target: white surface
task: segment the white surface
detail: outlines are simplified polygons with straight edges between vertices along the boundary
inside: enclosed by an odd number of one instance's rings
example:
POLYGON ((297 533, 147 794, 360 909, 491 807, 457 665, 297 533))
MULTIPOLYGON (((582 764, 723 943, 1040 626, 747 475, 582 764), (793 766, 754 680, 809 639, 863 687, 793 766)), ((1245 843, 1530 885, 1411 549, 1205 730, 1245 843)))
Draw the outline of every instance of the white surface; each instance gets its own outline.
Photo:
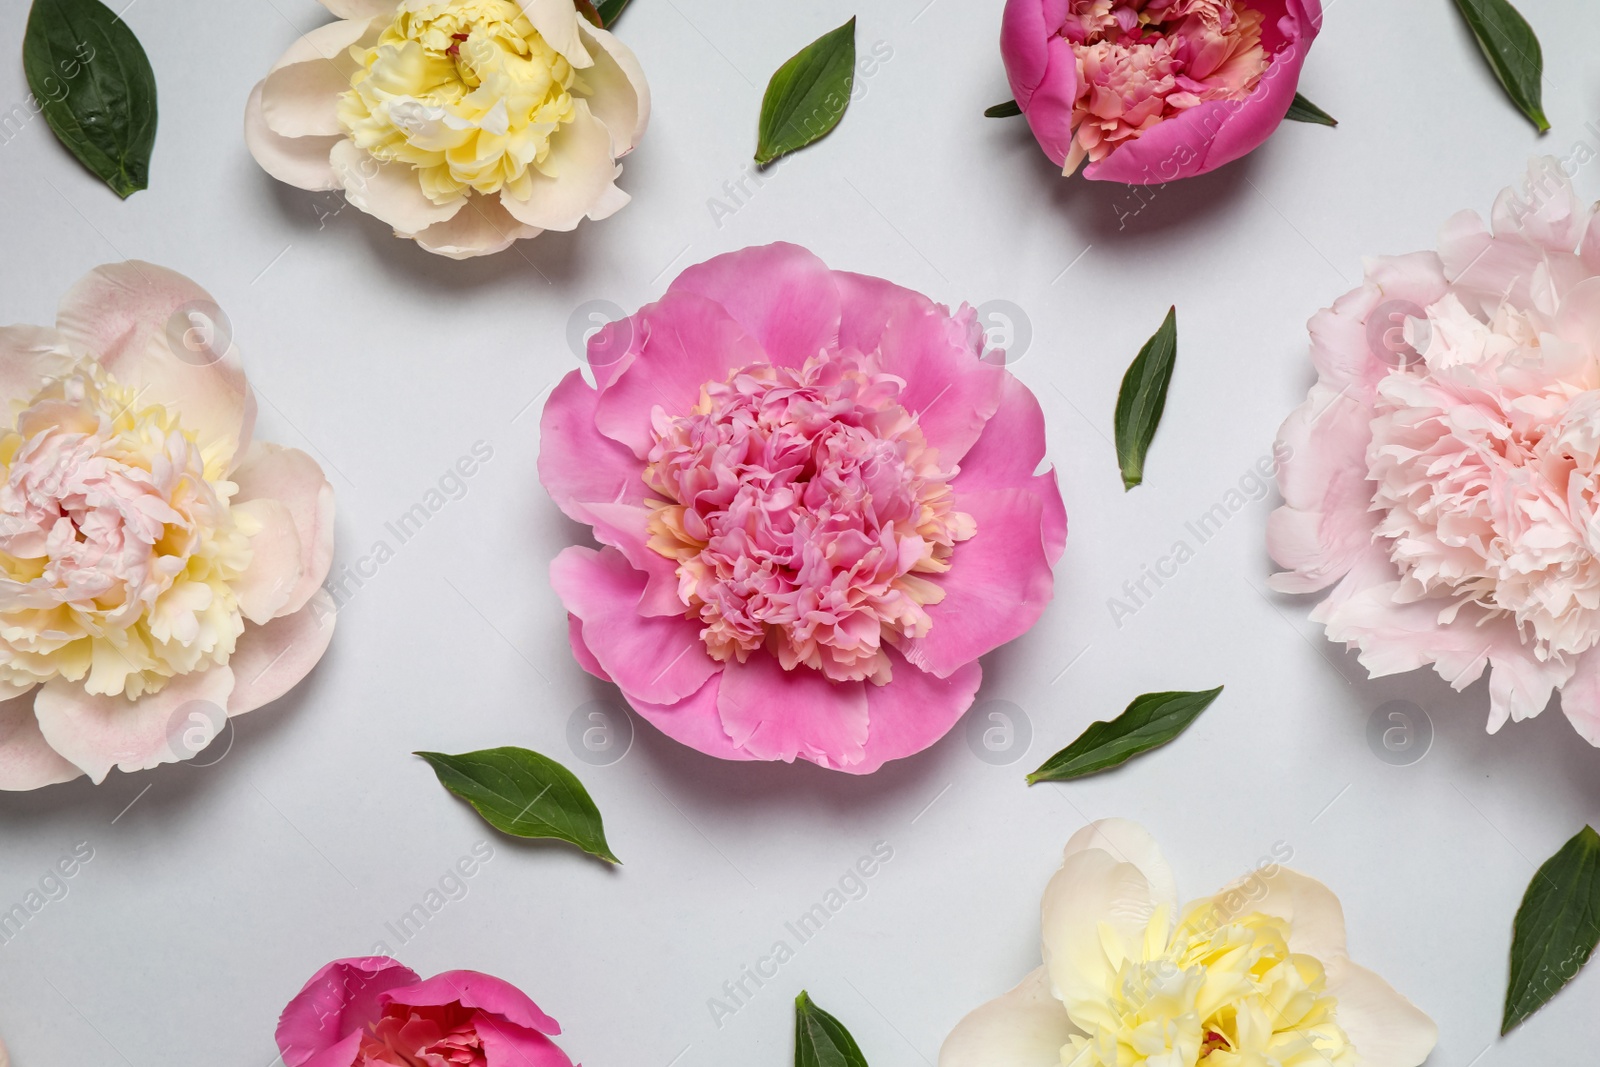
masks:
MULTIPOLYGON (((1541 142, 1504 99, 1447 1, 1335 0, 1301 86, 1343 126, 1289 125, 1246 162, 1163 191, 1120 231, 1128 190, 1060 180, 1017 120, 984 120, 982 109, 1008 96, 997 50, 999 0, 760 3, 636 0, 619 25, 651 79, 656 118, 621 180, 636 201, 610 220, 466 264, 430 257, 334 198, 278 186, 252 163, 240 136, 248 90, 297 34, 328 18, 311 0, 140 0, 128 13, 158 72, 162 117, 150 189, 121 204, 57 146, 41 120, 0 148, 0 321, 47 322, 67 285, 100 261, 144 257, 192 275, 227 309, 262 403, 259 436, 305 448, 324 461, 339 497, 337 565, 352 564, 479 439, 495 456, 346 606, 328 658, 293 695, 244 719, 223 761, 0 797, 0 908, 21 899, 62 853, 87 840, 95 857, 0 953, 0 1028, 19 1067, 270 1063, 276 1014, 319 965, 387 943, 417 971, 477 968, 517 982, 564 1024, 566 1050, 589 1066, 788 1065, 793 997, 802 987, 849 1025, 874 1066, 931 1063, 953 1023, 1036 965, 1037 898, 1069 835, 1091 817, 1126 815, 1153 829, 1192 896, 1243 874, 1280 841, 1344 899, 1353 951, 1441 1023, 1436 1066, 1569 1062, 1600 1043, 1600 965, 1507 1041, 1496 1041, 1512 915, 1535 866, 1600 810, 1600 754, 1580 742, 1557 711, 1489 739, 1483 684, 1457 696, 1430 674, 1373 682, 1304 620, 1309 603, 1264 595, 1266 500, 1248 505, 1119 631, 1106 603, 1249 470, 1310 381, 1304 320, 1359 281, 1360 256, 1431 247, 1437 224, 1463 206, 1485 210, 1541 142), (1034 342, 1015 369, 1042 399, 1072 525, 1054 604, 1032 634, 986 659, 981 701, 1010 700, 1032 721, 1032 749, 1004 768, 975 758, 963 725, 931 750, 863 780, 802 765, 720 764, 640 727, 632 752, 611 767, 579 763, 566 744, 568 717, 586 701, 620 702, 572 662, 547 561, 584 531, 563 519, 536 483, 537 412, 547 389, 576 363, 565 339, 571 310, 596 298, 633 310, 689 262, 775 238, 808 244, 832 266, 881 275, 951 303, 1009 299, 1027 310, 1034 342), (504 744, 531 746, 568 761, 599 802, 623 869, 497 836, 439 786, 412 749, 459 751, 504 744), (861 49, 892 48, 831 138, 787 162, 719 228, 706 202, 745 171, 765 77, 796 48, 855 13, 861 49), (1182 740, 1116 773, 1068 786, 1023 787, 1023 772, 1140 692, 1222 684, 1228 693, 1182 740), (1143 489, 1123 495, 1108 434, 1119 377, 1172 301, 1181 309, 1179 368, 1143 489), (1367 717, 1390 698, 1423 705, 1438 730, 1432 753, 1413 767, 1386 766, 1367 747, 1367 717), (785 930, 879 840, 895 857, 807 944, 785 930), (484 839, 495 856, 408 945, 385 930, 484 839), (782 938, 797 954, 719 1030, 706 1003, 782 938)), ((1565 155, 1598 115, 1600 26, 1580 0, 1522 0, 1547 49, 1548 150, 1565 155)), ((0 0, 0 104, 26 97, 18 55, 25 0, 0 0)), ((1578 175, 1585 195, 1600 193, 1600 167, 1578 175)))

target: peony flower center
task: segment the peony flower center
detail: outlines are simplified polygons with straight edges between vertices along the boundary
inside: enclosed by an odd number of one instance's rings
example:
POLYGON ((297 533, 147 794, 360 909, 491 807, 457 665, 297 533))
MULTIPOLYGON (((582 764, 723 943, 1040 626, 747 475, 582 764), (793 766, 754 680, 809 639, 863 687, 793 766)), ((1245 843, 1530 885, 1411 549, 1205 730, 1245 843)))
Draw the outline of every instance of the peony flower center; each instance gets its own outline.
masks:
POLYGON ((1600 527, 1596 506, 1600 477, 1600 369, 1587 353, 1539 331, 1530 315, 1502 306, 1488 323, 1477 319, 1452 294, 1427 310, 1427 324, 1408 323, 1408 338, 1424 349, 1420 364, 1395 370, 1379 383, 1368 460, 1369 478, 1375 483, 1374 508, 1383 514, 1376 528, 1401 574, 1399 603, 1441 597, 1440 622, 1449 622, 1468 604, 1514 620, 1540 660, 1583 653, 1600 639, 1600 527))
POLYGON ((867 679, 884 685, 891 673, 883 641, 924 636, 933 623, 924 607, 942 601, 943 589, 925 576, 946 572, 955 545, 976 533, 972 517, 955 510, 949 483, 956 470, 941 466, 913 416, 899 404, 902 380, 876 372, 869 357, 821 354, 796 371, 759 363, 703 386, 696 408, 682 416, 654 410, 654 445, 643 477, 653 493, 650 548, 677 562, 678 594, 689 616, 704 623, 701 635, 711 657, 742 662, 763 646, 788 670, 804 665, 838 681, 867 679))
POLYGON ((369 1032, 363 1034, 354 1067, 485 1067, 487 1060, 472 1012, 457 1005, 418 1007, 390 1005, 369 1032))
POLYGON ((505 191, 524 201, 533 193, 529 168, 543 172, 553 133, 576 117, 571 91, 578 83, 572 67, 538 33, 515 0, 406 0, 373 47, 350 50, 358 66, 339 102, 339 118, 358 146, 380 161, 408 163, 418 171, 423 192, 436 204, 450 203, 475 191, 484 195, 505 191))
POLYGON ((1074 1067, 1120 1067, 1125 1064, 1154 1062, 1192 1067, 1234 1067, 1241 1064, 1277 1064, 1283 1067, 1355 1067, 1360 1058, 1336 1020, 1337 1001, 1327 993, 1324 966, 1313 957, 1290 952, 1288 923, 1256 912, 1237 919, 1225 915, 1214 900, 1192 905, 1177 929, 1166 936, 1167 910, 1164 906, 1152 917, 1145 958, 1124 961, 1105 996, 1084 1004, 1067 1003, 1073 1021, 1087 1036, 1074 1036, 1061 1051, 1061 1061, 1074 1067))
POLYGON ((244 624, 231 583, 247 569, 256 522, 228 507, 235 486, 223 479, 223 457, 207 456, 163 406, 140 406, 138 393, 116 383, 98 364, 86 363, 48 382, 0 437, 0 678, 19 687, 60 677, 86 681, 87 693, 136 697, 157 690, 171 677, 227 661, 244 624))
POLYGON ((1207 101, 1244 98, 1254 90, 1270 63, 1260 37, 1264 14, 1240 0, 1070 0, 1062 32, 1077 58, 1078 92, 1073 111, 1074 140, 1064 171, 1073 173, 1085 158, 1095 162, 1158 123, 1207 101))

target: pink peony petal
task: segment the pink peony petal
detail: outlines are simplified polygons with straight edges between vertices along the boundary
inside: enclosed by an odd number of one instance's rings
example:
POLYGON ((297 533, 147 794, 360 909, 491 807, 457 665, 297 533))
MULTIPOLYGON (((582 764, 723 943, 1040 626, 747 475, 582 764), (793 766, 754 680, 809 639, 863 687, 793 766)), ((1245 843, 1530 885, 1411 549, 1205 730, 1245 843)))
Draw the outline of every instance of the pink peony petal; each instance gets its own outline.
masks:
POLYGON ((234 503, 260 499, 276 500, 286 506, 292 518, 300 550, 300 577, 278 614, 287 614, 300 610, 328 576, 334 549, 334 493, 319 464, 301 450, 266 443, 254 443, 229 478, 239 486, 234 503))
POLYGON ((649 89, 642 68, 633 52, 619 42, 613 34, 590 24, 585 20, 579 23, 579 32, 595 64, 583 72, 583 81, 589 87, 588 103, 596 117, 606 125, 613 142, 612 155, 617 159, 629 153, 641 138, 649 121, 651 105, 649 89))
POLYGON ((436 222, 410 235, 424 250, 458 260, 498 253, 510 247, 516 240, 537 237, 543 230, 522 224, 507 212, 497 197, 470 196, 463 200, 464 206, 445 221, 436 222))
POLYGON ((350 76, 360 68, 349 52, 359 41, 370 47, 383 27, 379 22, 341 21, 317 27, 300 36, 274 65, 262 85, 260 97, 261 115, 269 129, 282 137, 341 136, 348 134, 338 116, 338 98, 350 89, 350 76))
POLYGON ((607 674, 584 642, 582 636, 582 620, 569 613, 568 618, 568 638, 572 653, 582 669, 593 676, 607 683, 613 683, 613 679, 607 674))
POLYGON ((677 563, 650 548, 648 524, 651 512, 646 508, 637 505, 592 503, 580 506, 581 520, 591 525, 597 540, 622 552, 632 567, 648 577, 637 607, 638 613, 644 616, 685 616, 686 606, 678 594, 677 563))
POLYGON ((590 112, 588 101, 580 97, 573 100, 575 117, 552 136, 547 164, 550 174, 531 167, 527 174, 533 190, 527 199, 520 199, 505 189, 497 197, 505 212, 524 225, 542 230, 571 231, 585 218, 600 220, 624 206, 630 198, 613 184, 621 169, 615 166, 610 131, 590 112))
POLYGON ((1064 165, 1073 143, 1073 107, 1079 91, 1077 58, 1069 42, 1059 34, 1064 0, 1051 0, 1043 5, 1037 0, 1007 0, 1001 29, 1001 52, 1012 93, 1041 148, 1056 166, 1064 165))
POLYGON ((899 403, 916 416, 929 443, 937 449, 942 464, 959 464, 998 409, 1008 376, 1004 368, 982 360, 982 335, 970 308, 954 316, 938 305, 933 305, 921 315, 897 315, 886 324, 880 342, 880 365, 883 372, 903 378, 907 382, 899 403))
POLYGON ((1578 658, 1572 678, 1561 688, 1561 699, 1563 712, 1581 737, 1591 745, 1600 747, 1600 649, 1592 649, 1578 658))
POLYGON ((543 410, 540 426, 539 479, 560 509, 569 517, 584 523, 579 506, 586 503, 642 504, 646 496, 641 464, 626 447, 600 433, 594 423, 600 394, 585 382, 580 371, 573 370, 556 387, 543 410))
POLYGON ((349 1058, 316 1062, 314 1067, 351 1067, 361 1032, 377 1021, 381 1013, 380 998, 391 989, 417 983, 419 975, 387 956, 335 960, 319 970, 283 1010, 274 1036, 287 1067, 308 1067, 317 1055, 348 1046, 349 1058))
POLYGON ((797 367, 822 350, 834 350, 839 344, 840 298, 828 268, 810 251, 789 243, 775 243, 720 255, 684 270, 669 286, 668 293, 694 294, 718 304, 763 348, 769 361, 778 366, 797 367))
POLYGON ((702 753, 724 760, 745 761, 761 758, 735 744, 724 727, 718 703, 722 674, 720 670, 709 678, 697 692, 672 705, 653 704, 629 696, 629 704, 638 714, 667 736, 702 753))
POLYGON ((233 581, 232 587, 238 598, 240 611, 250 622, 260 625, 272 619, 286 604, 300 582, 303 572, 302 552, 294 517, 287 506, 277 500, 262 498, 242 502, 234 505, 234 512, 259 525, 259 530, 251 537, 251 561, 243 573, 233 581))
POLYGON ((971 706, 982 679, 981 665, 975 660, 963 665, 943 680, 912 665, 892 647, 887 650, 892 664, 893 679, 885 686, 867 685, 868 731, 862 762, 841 768, 862 775, 879 769, 885 762, 919 753, 941 739, 971 706))
POLYGON ((234 674, 228 666, 215 666, 169 680, 159 692, 131 701, 124 696, 96 696, 85 693, 81 685, 57 677, 39 688, 34 706, 43 736, 56 751, 85 771, 96 785, 102 782, 114 765, 125 772, 151 769, 160 765, 190 758, 204 747, 174 741, 178 732, 203 719, 213 728, 221 719, 200 711, 198 719, 184 711, 190 703, 226 709, 234 686, 234 674))
POLYGON ((23 791, 72 780, 82 775, 82 770, 59 755, 45 740, 40 730, 34 710, 34 692, 30 690, 0 702, 0 791, 23 791))
POLYGON ((60 370, 65 362, 63 340, 55 329, 26 325, 0 327, 0 404, 6 405, 7 415, 11 414, 11 405, 28 402, 39 392, 47 375, 60 370))
POLYGON ((924 295, 877 277, 842 271, 832 271, 832 281, 840 298, 839 348, 843 351, 855 350, 866 353, 877 351, 881 345, 885 327, 892 321, 904 318, 918 318, 947 312, 924 295))
POLYGON ((239 638, 229 664, 235 676, 235 685, 226 705, 229 716, 244 714, 279 698, 300 682, 318 663, 328 647, 336 623, 337 611, 331 596, 319 589, 300 610, 290 615, 277 617, 264 625, 247 627, 239 638))
POLYGON ((897 641, 898 648, 913 665, 946 679, 967 663, 1026 632, 1036 622, 1053 595, 1053 577, 1043 541, 1043 503, 1038 495, 1026 490, 987 490, 956 495, 956 506, 976 519, 976 536, 955 548, 949 573, 928 576, 945 591, 945 600, 927 609, 934 622, 926 637, 897 641))
POLYGON ((632 568, 621 553, 609 547, 599 551, 573 546, 560 553, 551 565, 551 582, 569 612, 582 620, 583 641, 604 669, 627 695, 653 703, 672 704, 694 693, 718 668, 699 638, 699 624, 681 617, 640 617, 637 606, 646 586, 646 575, 632 568))
POLYGON ((1015 488, 1030 490, 1043 503, 1042 529, 1047 558, 1053 565, 1063 554, 1067 533, 1067 520, 1054 469, 1035 474, 1045 458, 1046 444, 1044 415, 1037 399, 1025 385, 1007 373, 998 410, 984 428, 978 440, 962 459, 960 473, 951 485, 959 492, 1015 488))
POLYGON ((835 769, 846 769, 863 760, 869 731, 868 682, 831 682, 818 671, 802 668, 785 671, 773 656, 758 650, 745 663, 729 662, 722 673, 717 705, 724 729, 735 744, 760 759, 792 761, 798 756, 835 769))
POLYGON ((382 1002, 416 1007, 441 1006, 459 1003, 464 1007, 494 1014, 514 1026, 547 1035, 558 1035, 562 1032, 556 1021, 545 1013, 521 990, 499 978, 469 970, 445 971, 424 981, 389 989, 382 997, 382 1002))
POLYGON ((211 319, 218 308, 211 295, 187 278, 154 264, 133 261, 96 268, 74 285, 62 299, 56 326, 65 339, 83 353, 94 355, 121 384, 140 392, 140 403, 168 405, 203 446, 220 446, 224 459, 240 454, 249 443, 255 417, 255 403, 240 365, 237 349, 231 346, 211 363, 202 362, 184 343, 185 331, 195 328, 191 312, 211 319))
POLYGON ((490 1016, 480 1015, 474 1019, 474 1026, 482 1043, 485 1057, 484 1067, 573 1067, 571 1059, 553 1042, 543 1034, 507 1025, 490 1016))
POLYGON ((339 185, 331 168, 330 155, 333 146, 343 140, 343 136, 304 137, 294 138, 281 136, 269 127, 262 111, 261 96, 265 84, 264 80, 254 87, 247 103, 244 128, 246 146, 259 165, 272 177, 299 188, 316 191, 338 189, 339 185))
POLYGON ((669 290, 660 301, 642 309, 632 318, 637 354, 624 371, 600 394, 594 422, 603 434, 629 447, 642 460, 653 444, 650 412, 658 406, 670 415, 681 415, 694 407, 705 383, 725 380, 732 370, 765 361, 761 348, 721 305, 695 293, 669 290))

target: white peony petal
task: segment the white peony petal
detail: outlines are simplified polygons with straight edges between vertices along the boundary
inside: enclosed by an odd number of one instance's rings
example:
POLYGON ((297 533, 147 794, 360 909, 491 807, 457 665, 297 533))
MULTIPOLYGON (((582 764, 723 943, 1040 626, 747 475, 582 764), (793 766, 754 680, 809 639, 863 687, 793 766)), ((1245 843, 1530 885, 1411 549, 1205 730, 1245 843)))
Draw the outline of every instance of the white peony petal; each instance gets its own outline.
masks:
POLYGON ((437 223, 413 235, 419 245, 428 251, 458 260, 496 253, 510 247, 516 240, 537 237, 543 230, 525 225, 514 218, 504 209, 498 197, 471 196, 467 200, 464 208, 448 221, 437 223))
POLYGON ((261 113, 269 129, 285 137, 342 135, 346 132, 338 117, 338 98, 350 88, 350 76, 359 68, 348 49, 365 38, 372 44, 382 27, 380 20, 362 21, 341 21, 318 27, 301 36, 276 63, 261 86, 261 113))
POLYGON ((230 716, 242 715, 281 697, 302 680, 318 663, 326 651, 336 624, 337 609, 332 599, 325 591, 318 590, 298 612, 275 619, 263 626, 248 626, 240 637, 229 663, 237 680, 226 709, 230 716))
POLYGON ((23 791, 72 780, 82 775, 82 770, 58 754, 46 741, 40 730, 34 710, 34 693, 30 690, 0 703, 0 791, 23 791))
POLYGON ((332 488, 316 461, 300 450, 267 443, 254 444, 230 477, 239 487, 234 503, 258 499, 270 499, 283 503, 292 515, 301 551, 300 580, 276 614, 282 615, 298 611, 327 577, 334 549, 334 496, 332 488))
POLYGON ((579 24, 582 19, 571 0, 519 0, 524 12, 534 27, 550 46, 569 61, 572 67, 582 69, 590 67, 593 61, 585 47, 579 32, 579 24))
POLYGON ((1289 943, 1292 951, 1313 956, 1325 964, 1346 956, 1346 929, 1342 906, 1336 895, 1323 883, 1291 869, 1280 867, 1269 867, 1242 878, 1216 894, 1215 898, 1227 919, 1240 918, 1256 912, 1284 919, 1291 924, 1289 943))
POLYGON ((1119 860, 1111 852, 1093 847, 1069 854, 1046 888, 1041 907, 1041 938, 1045 965, 1055 990, 1067 1004, 1101 1001, 1124 960, 1142 957, 1146 931, 1158 905, 1148 880, 1135 864, 1119 860))
POLYGON ((337 17, 343 19, 366 19, 381 16, 387 19, 392 18, 401 0, 318 0, 324 7, 337 17))
POLYGON ((532 168, 528 171, 532 192, 526 200, 520 200, 507 191, 501 192, 499 200, 511 216, 528 226, 559 231, 572 231, 585 216, 596 219, 608 216, 629 200, 613 183, 620 172, 612 156, 611 136, 605 125, 592 115, 586 100, 574 99, 576 119, 553 136, 544 174, 532 168))
POLYGON ((595 65, 584 72, 583 79, 590 91, 585 98, 595 116, 605 124, 612 137, 614 158, 624 156, 637 145, 648 125, 651 104, 649 89, 642 69, 634 53, 614 35, 582 20, 579 29, 595 60, 595 65))
POLYGON ((1049 978, 1043 966, 1034 970, 1012 990, 972 1011, 959 1022, 940 1048, 937 1067, 1061 1067, 1061 1048, 1075 1032, 1062 1003, 1051 995, 1049 978))
POLYGON ((1431 1019, 1393 989, 1380 976, 1345 959, 1326 962, 1328 990, 1337 1000, 1335 1020, 1344 1030, 1360 1056, 1361 1067, 1421 1067, 1438 1041, 1438 1028, 1431 1019))
POLYGON ((253 89, 247 105, 245 121, 245 139, 247 147, 259 165, 274 178, 299 188, 316 191, 339 189, 329 158, 333 146, 343 140, 343 136, 285 138, 268 127, 261 108, 261 96, 264 82, 259 82, 253 89))
POLYGON ((1144 876, 1157 904, 1167 903, 1175 912, 1179 901, 1174 873, 1153 836, 1143 826, 1129 820, 1112 818, 1099 820, 1082 828, 1070 838, 1064 850, 1064 859, 1088 849, 1099 849, 1110 853, 1117 861, 1135 865, 1144 876))
POLYGON ((380 162, 349 140, 341 140, 331 151, 330 160, 336 179, 351 204, 389 224, 400 236, 411 237, 428 227, 451 219, 465 206, 466 197, 444 205, 435 204, 424 195, 415 169, 410 164, 398 162, 380 162))
POLYGON ((300 583, 303 572, 302 548, 294 516, 285 504, 274 499, 260 498, 233 504, 234 511, 257 524, 260 529, 250 538, 251 558, 248 568, 232 584, 242 615, 251 622, 260 625, 278 615, 300 583))

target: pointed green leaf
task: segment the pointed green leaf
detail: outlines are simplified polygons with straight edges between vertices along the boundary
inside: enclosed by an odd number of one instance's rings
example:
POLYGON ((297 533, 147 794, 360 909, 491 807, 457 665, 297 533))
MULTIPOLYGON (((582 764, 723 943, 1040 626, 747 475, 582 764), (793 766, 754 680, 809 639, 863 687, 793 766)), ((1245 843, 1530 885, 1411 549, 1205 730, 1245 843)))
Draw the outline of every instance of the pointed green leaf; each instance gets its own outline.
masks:
POLYGON ((867 1067, 867 1061, 849 1032, 837 1019, 814 1004, 807 992, 803 991, 796 998, 796 1029, 794 1067, 867 1067))
POLYGON ((595 6, 601 19, 601 24, 607 29, 611 28, 628 5, 631 0, 600 0, 595 6))
POLYGON ((1015 99, 991 106, 984 111, 985 117, 997 118, 1012 117, 1021 115, 1022 111, 1015 99))
POLYGON ((1331 127, 1335 127, 1339 124, 1333 117, 1299 93, 1297 92, 1285 117, 1288 120, 1325 125, 1331 127))
POLYGON ((1115 415, 1115 438, 1119 464, 1126 491, 1142 483, 1146 455, 1161 419, 1175 362, 1177 339, 1176 307, 1169 311, 1162 325, 1144 346, 1125 374, 1120 388, 1115 415))
POLYGON ((1551 128, 1542 108, 1542 84, 1543 64, 1542 49, 1530 25, 1508 0, 1455 0, 1495 74, 1514 104, 1522 111, 1541 133, 1551 128))
POLYGON ((781 66, 770 80, 762 103, 756 161, 763 165, 817 141, 836 126, 849 105, 855 72, 855 17, 814 41, 781 66))
POLYGON ((1508 988, 1502 1023, 1503 1036, 1539 1009, 1579 973, 1600 941, 1600 835, 1587 825, 1537 871, 1515 916, 1508 988))
POLYGON ((1203 692, 1168 692, 1145 694, 1135 699, 1120 716, 1110 722, 1096 721, 1069 746, 1050 758, 1028 778, 1029 785, 1044 781, 1067 781, 1118 766, 1135 756, 1170 742, 1190 726, 1221 694, 1223 687, 1203 692))
POLYGON ((601 815, 580 781, 559 763, 528 749, 504 747, 454 755, 423 751, 414 753, 429 762, 444 787, 470 804, 494 827, 510 835, 526 838, 552 838, 566 841, 607 862, 620 863, 606 842, 601 815))
POLYGON ((99 0, 34 0, 23 40, 24 71, 30 88, 50 128, 65 147, 123 198, 147 187, 150 161, 157 128, 157 88, 145 51, 127 25, 99 0))

